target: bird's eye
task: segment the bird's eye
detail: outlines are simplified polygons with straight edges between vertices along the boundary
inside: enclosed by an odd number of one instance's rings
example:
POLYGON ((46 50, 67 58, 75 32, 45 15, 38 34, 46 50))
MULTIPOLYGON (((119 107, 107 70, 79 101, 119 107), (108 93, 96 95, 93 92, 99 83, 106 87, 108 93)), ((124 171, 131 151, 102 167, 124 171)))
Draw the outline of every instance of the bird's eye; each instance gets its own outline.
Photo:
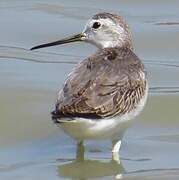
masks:
POLYGON ((93 26, 92 27, 92 28, 97 29, 101 26, 100 22, 94 22, 93 26))

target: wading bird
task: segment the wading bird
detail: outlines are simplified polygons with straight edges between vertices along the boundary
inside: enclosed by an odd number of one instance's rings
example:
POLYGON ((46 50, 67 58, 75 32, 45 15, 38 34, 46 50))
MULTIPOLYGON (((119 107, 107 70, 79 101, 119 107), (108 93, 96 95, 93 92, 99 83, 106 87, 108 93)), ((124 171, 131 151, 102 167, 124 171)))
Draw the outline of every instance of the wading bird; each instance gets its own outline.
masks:
POLYGON ((120 147, 123 134, 129 123, 143 108, 146 102, 148 92, 148 88, 146 74, 144 66, 139 58, 134 54, 133 49, 131 35, 128 25, 121 16, 109 13, 98 13, 89 19, 82 33, 57 41, 33 47, 31 50, 78 41, 84 41, 94 45, 99 49, 96 53, 77 64, 77 65, 69 75, 66 80, 63 87, 59 92, 56 104, 55 109, 52 113, 52 119, 57 124, 68 134, 78 142, 78 147, 82 144, 84 140, 109 139, 112 141, 112 150, 113 154, 118 153, 120 147))

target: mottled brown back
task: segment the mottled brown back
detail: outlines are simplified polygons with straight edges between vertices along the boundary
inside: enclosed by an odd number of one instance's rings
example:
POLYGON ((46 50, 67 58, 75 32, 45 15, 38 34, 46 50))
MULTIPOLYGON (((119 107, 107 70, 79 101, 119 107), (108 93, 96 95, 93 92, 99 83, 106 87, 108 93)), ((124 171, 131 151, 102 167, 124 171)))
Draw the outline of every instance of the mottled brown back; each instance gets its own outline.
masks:
POLYGON ((58 99, 56 105, 56 109, 54 113, 53 113, 55 117, 59 119, 62 117, 89 117, 98 118, 109 117, 118 115, 122 115, 133 110, 137 105, 141 99, 144 95, 146 87, 146 82, 145 77, 144 66, 135 54, 128 48, 119 48, 107 48, 100 50, 92 56, 86 59, 77 65, 72 72, 68 77, 63 88, 59 93, 58 99))

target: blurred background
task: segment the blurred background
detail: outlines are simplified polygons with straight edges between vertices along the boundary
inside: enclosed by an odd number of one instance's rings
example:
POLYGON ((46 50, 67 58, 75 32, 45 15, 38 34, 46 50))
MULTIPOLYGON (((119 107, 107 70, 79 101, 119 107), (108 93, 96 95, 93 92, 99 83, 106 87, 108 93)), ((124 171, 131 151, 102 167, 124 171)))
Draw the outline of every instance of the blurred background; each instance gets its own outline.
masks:
POLYGON ((58 0, 0 0, 0 179, 5 180, 16 179, 20 180, 41 179, 111 179, 117 178, 128 179, 179 179, 179 173, 179 103, 179 55, 178 51, 179 43, 179 15, 178 11, 179 1, 159 0, 144 1, 140 0, 97 0, 86 1, 78 0, 74 1, 58 0), (75 43, 41 49, 36 51, 29 51, 30 48, 36 45, 53 41, 75 33, 81 32, 87 20, 96 13, 105 11, 120 14, 127 20, 132 32, 135 52, 145 64, 150 82, 150 92, 147 104, 143 112, 135 120, 133 124, 126 132, 120 153, 120 164, 115 162, 111 161, 110 142, 106 141, 100 142, 90 141, 86 143, 86 161, 77 163, 75 159, 76 143, 66 135, 51 122, 50 113, 54 107, 57 93, 62 86, 67 75, 75 64, 96 51, 96 48, 91 45, 83 43, 75 43))

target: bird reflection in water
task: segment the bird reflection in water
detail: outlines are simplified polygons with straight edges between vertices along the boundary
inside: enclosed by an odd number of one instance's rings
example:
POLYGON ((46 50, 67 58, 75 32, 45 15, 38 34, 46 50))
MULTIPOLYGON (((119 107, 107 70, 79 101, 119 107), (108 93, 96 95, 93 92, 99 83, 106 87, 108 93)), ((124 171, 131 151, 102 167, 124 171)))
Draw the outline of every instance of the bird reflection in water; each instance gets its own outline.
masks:
POLYGON ((116 157, 112 156, 111 160, 89 160, 84 158, 84 155, 85 149, 83 144, 79 144, 77 149, 76 158, 74 161, 61 165, 58 166, 58 173, 60 177, 62 177, 83 180, 90 178, 101 177, 114 177, 114 179, 121 179, 122 177, 122 175, 125 171, 120 161, 119 157, 116 157))

